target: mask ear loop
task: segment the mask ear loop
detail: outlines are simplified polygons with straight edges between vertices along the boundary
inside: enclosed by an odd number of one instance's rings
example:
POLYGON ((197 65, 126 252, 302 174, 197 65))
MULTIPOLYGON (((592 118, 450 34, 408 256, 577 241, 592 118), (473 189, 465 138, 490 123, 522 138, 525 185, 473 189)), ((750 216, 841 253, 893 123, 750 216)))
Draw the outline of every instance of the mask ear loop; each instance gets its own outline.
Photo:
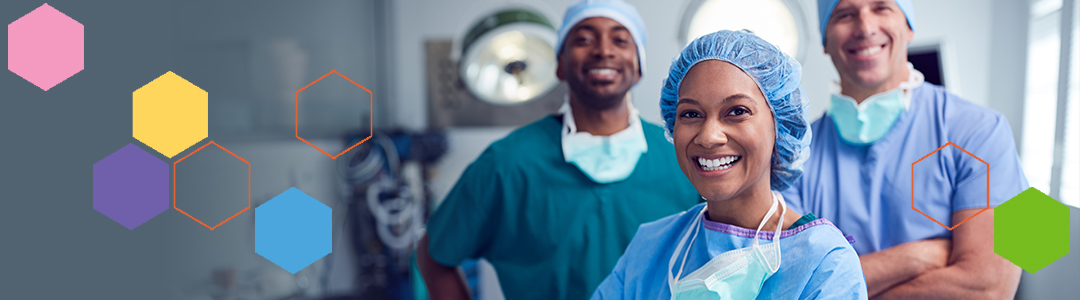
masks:
MULTIPOLYGON (((774 202, 774 206, 777 202, 781 205, 781 214, 774 235, 773 239, 773 243, 779 243, 779 239, 781 235, 782 231, 782 226, 786 212, 786 203, 780 193, 776 191, 772 191, 774 202)), ((776 252, 776 266, 769 265, 771 272, 776 272, 779 268, 781 261, 782 257, 780 253, 779 244, 771 246, 778 248, 776 252)))
MULTIPOLYGON (((774 232, 773 243, 779 242, 780 228, 783 222, 783 218, 786 211, 786 204, 781 203, 784 202, 777 198, 777 194, 775 191, 771 191, 773 200, 770 209, 757 228, 753 240, 752 251, 757 251, 759 245, 758 236, 761 230, 771 217, 776 211, 778 204, 785 205, 781 212, 781 218, 777 227, 777 231, 774 232)), ((778 269, 779 263, 777 263, 777 268, 773 268, 773 266, 769 265, 770 270, 774 272, 778 269)), ((771 247, 777 247, 780 245, 776 244, 771 247)), ((765 259, 767 264, 769 260, 765 259)))
POLYGON ((673 268, 679 252, 682 252, 682 248, 688 237, 687 235, 683 235, 678 245, 669 261, 669 266, 667 269, 667 277, 669 284, 669 290, 671 295, 675 295, 674 285, 683 272, 688 255, 690 247, 696 239, 697 234, 701 220, 706 212, 707 206, 702 208, 698 217, 693 220, 691 224, 694 229, 692 234, 693 238, 690 239, 690 244, 688 244, 683 256, 683 260, 681 265, 677 274, 673 277, 671 269, 673 268))
POLYGON ((776 191, 772 191, 775 206, 775 203, 779 203, 781 208, 781 212, 780 219, 777 225, 775 232, 774 239, 773 237, 774 242, 778 242, 780 235, 782 231, 782 225, 784 221, 784 218, 786 214, 786 204, 781 194, 776 191))
POLYGON ((778 203, 774 194, 772 204, 769 210, 757 228, 753 240, 753 247, 757 247, 759 244, 758 240, 758 236, 761 230, 767 222, 776 211, 778 203))

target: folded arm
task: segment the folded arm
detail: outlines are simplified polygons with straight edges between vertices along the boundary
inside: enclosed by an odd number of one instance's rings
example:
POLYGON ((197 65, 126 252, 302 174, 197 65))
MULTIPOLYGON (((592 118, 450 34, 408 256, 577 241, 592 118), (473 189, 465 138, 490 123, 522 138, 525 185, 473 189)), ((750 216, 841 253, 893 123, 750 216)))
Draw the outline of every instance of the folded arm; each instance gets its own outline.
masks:
MULTIPOLYGON (((994 253, 993 236, 994 209, 990 208, 953 230, 952 248, 948 256, 947 266, 922 273, 912 279, 889 288, 877 295, 874 299, 908 299, 912 298, 931 299, 1011 299, 1015 296, 1021 273, 1020 268, 994 253)), ((953 213, 952 220, 959 222, 977 214, 981 209, 967 209, 953 213)))
POLYGON ((930 239, 909 242, 876 252, 859 256, 866 280, 869 297, 876 296, 898 285, 911 280, 922 274, 945 267, 947 265, 951 239, 930 239))

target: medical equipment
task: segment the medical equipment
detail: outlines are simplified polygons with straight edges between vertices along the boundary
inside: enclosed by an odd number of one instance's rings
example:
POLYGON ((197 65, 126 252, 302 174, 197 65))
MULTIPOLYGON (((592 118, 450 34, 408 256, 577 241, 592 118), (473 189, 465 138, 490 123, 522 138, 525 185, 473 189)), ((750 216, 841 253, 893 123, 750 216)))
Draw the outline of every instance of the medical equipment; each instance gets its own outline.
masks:
MULTIPOLYGON (((422 235, 429 204, 424 186, 423 166, 438 160, 446 150, 447 145, 445 136, 439 132, 416 134, 401 132, 376 132, 368 142, 363 143, 339 161, 337 171, 351 187, 347 224, 356 254, 358 273, 356 292, 364 298, 411 299, 413 292, 412 255, 414 245, 422 235)), ((365 132, 347 139, 354 142, 367 136, 365 132)))
POLYGON ((778 47, 786 54, 802 62, 807 52, 806 45, 811 42, 810 31, 813 27, 806 19, 802 6, 798 0, 773 0, 751 1, 729 0, 697 0, 688 2, 687 8, 683 15, 679 36, 681 44, 685 45, 699 37, 720 30, 737 30, 746 29, 778 47))
POLYGON ((549 21, 539 14, 526 9, 507 9, 492 14, 480 19, 468 30, 461 44, 460 77, 470 92, 482 100, 492 104, 509 105, 524 103, 548 92, 558 83, 555 73, 557 62, 555 55, 555 31, 549 21))

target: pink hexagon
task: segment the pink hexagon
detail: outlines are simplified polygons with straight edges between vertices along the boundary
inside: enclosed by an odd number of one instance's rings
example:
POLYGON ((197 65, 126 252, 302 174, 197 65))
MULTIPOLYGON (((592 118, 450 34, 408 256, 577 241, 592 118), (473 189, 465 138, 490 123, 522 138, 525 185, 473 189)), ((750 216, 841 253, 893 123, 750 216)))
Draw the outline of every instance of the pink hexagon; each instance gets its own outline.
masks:
POLYGON ((46 91, 82 70, 84 66, 84 30, 83 25, 47 4, 45 4, 8 25, 8 66, 9 70, 46 91))

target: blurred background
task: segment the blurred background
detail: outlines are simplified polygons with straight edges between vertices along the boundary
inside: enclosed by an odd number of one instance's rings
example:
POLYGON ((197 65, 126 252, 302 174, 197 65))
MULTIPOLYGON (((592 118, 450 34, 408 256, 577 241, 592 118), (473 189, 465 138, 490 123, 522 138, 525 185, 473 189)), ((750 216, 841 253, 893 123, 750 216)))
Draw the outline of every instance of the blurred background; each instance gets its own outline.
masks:
MULTIPOLYGON (((449 191, 465 167, 489 144, 515 129, 556 111, 567 89, 554 78, 554 33, 570 0, 228 1, 49 1, 50 5, 85 25, 85 69, 46 92, 10 72, 0 72, 0 124, 4 129, 0 176, 0 299, 427 299, 411 256, 427 216, 449 191), (131 93, 169 70, 209 92, 209 138, 172 159, 153 153, 169 164, 211 139, 251 163, 251 208, 294 186, 334 209, 333 253, 293 275, 254 253, 253 211, 244 212, 213 231, 171 209, 130 231, 92 209, 92 164, 130 142, 149 149, 131 137, 131 93), (294 104, 298 109, 299 136, 333 155, 371 135, 369 140, 334 160, 294 137, 294 104), (298 91, 334 69, 372 93, 332 74, 297 95, 298 91)), ((994 109, 1008 117, 1030 184, 1071 207, 1072 249, 1080 249, 1080 27, 1077 0, 914 0, 916 31, 909 60, 932 81, 977 104, 994 109)), ((692 38, 721 29, 751 29, 800 61, 813 120, 825 113, 830 84, 839 77, 821 46, 815 0, 693 0, 653 1, 629 0, 642 13, 648 33, 646 73, 630 93, 644 119, 660 124, 658 98, 669 63, 692 38)), ((183 205, 207 218, 221 220, 244 207, 241 173, 231 155, 208 153, 178 174, 178 195, 196 195, 183 205)), ((1063 299, 1080 295, 1080 254, 1072 253, 1035 274, 1024 274, 1017 299, 1063 299)), ((492 267, 481 260, 462 266, 478 299, 502 299, 492 267)), ((43 2, 16 0, 0 2, 0 20, 7 24, 40 6, 43 2)))

